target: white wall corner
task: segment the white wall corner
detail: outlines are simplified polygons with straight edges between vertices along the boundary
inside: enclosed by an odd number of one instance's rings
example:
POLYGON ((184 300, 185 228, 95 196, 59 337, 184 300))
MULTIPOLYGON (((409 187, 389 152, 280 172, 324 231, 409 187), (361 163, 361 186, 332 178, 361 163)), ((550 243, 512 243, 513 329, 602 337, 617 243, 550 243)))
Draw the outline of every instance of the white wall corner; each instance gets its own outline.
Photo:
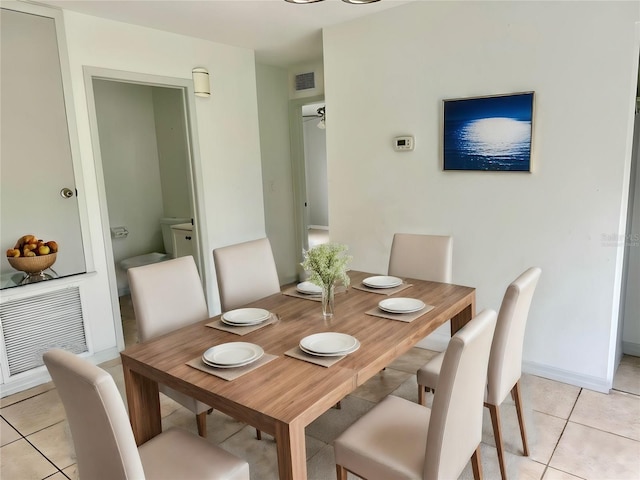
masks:
POLYGON ((628 355, 639 357, 640 357, 640 344, 632 342, 624 341, 622 343, 622 353, 628 355))

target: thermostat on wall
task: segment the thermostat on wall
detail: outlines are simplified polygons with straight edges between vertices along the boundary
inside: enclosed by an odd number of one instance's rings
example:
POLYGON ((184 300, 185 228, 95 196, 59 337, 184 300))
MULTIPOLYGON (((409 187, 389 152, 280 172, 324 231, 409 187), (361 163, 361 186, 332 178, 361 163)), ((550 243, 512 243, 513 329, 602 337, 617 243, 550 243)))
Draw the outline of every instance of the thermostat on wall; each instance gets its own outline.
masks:
POLYGON ((413 151, 415 143, 413 136, 401 136, 399 137, 395 137, 393 142, 395 151, 413 151))

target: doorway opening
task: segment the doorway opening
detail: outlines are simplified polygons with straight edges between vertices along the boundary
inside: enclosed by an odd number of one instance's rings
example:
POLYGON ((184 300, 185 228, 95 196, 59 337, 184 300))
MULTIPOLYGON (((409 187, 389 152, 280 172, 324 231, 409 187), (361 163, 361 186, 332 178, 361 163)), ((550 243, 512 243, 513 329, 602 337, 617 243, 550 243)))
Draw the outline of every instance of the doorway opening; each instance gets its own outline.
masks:
POLYGON ((199 237, 202 229, 194 185, 199 179, 194 175, 195 133, 191 117, 189 86, 186 80, 147 76, 122 72, 97 71, 85 68, 85 82, 88 94, 91 126, 98 181, 104 241, 107 252, 110 289, 114 313, 120 313, 115 329, 123 334, 117 341, 120 348, 135 342, 137 336, 127 277, 127 269, 192 254, 204 281, 199 237))
POLYGON ((305 183, 306 199, 306 231, 308 248, 311 248, 319 244, 329 242, 330 237, 328 209, 328 185, 326 143, 326 106, 324 102, 307 104, 302 106, 302 126, 304 150, 305 183))

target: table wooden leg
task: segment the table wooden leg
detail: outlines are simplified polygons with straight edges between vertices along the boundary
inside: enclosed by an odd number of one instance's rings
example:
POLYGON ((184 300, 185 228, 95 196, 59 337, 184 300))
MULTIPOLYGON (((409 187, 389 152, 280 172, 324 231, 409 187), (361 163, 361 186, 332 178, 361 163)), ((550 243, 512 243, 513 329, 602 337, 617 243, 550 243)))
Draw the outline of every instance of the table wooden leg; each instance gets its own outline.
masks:
POLYGON ((276 437, 279 474, 280 480, 299 480, 306 479, 306 459, 305 436, 305 430, 303 425, 296 423, 289 424, 277 423, 275 435, 276 437))
POLYGON ((452 336, 475 316, 475 302, 473 302, 465 308, 453 317, 452 317, 450 322, 451 328, 451 334, 452 336))
POLYGON ((140 445, 162 432, 158 386, 157 382, 151 380, 128 368, 123 361, 123 369, 128 408, 130 421, 137 445, 140 445))

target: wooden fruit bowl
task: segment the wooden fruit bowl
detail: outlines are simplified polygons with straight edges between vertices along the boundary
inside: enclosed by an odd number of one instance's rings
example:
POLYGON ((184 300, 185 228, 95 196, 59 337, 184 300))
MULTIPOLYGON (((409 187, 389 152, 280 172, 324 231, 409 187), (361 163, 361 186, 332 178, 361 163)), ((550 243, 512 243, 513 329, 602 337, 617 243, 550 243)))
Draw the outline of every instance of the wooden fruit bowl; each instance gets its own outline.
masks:
POLYGON ((41 272, 52 266, 56 262, 57 253, 49 253, 51 254, 31 257, 6 257, 12 267, 17 270, 32 274, 41 272))

